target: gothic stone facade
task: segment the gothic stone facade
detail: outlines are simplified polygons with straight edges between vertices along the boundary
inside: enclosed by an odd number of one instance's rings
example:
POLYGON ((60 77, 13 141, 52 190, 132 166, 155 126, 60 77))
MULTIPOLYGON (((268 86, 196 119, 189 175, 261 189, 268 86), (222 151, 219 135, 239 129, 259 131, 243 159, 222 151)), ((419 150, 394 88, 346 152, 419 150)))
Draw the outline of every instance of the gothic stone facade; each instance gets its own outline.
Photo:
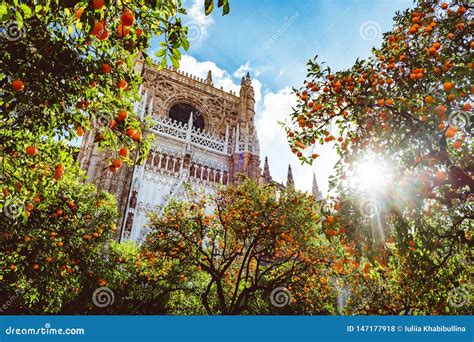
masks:
POLYGON ((254 92, 249 75, 242 78, 240 93, 227 92, 214 86, 210 70, 207 79, 201 79, 172 68, 158 69, 154 64, 151 68, 138 59, 135 69, 143 76, 144 83, 141 89, 141 100, 136 105, 135 109, 142 119, 150 115, 152 122, 150 133, 155 135, 155 141, 146 163, 131 168, 123 167, 116 173, 109 172, 107 167, 110 160, 106 154, 99 152, 93 142, 94 132, 88 132, 84 137, 78 160, 81 167, 87 171, 88 179, 99 188, 113 193, 117 198, 121 215, 119 240, 128 239, 140 241, 145 234, 148 215, 149 211, 157 211, 172 198, 183 196, 185 191, 183 185, 188 182, 197 192, 214 193, 218 187, 237 182, 242 178, 237 175, 242 173, 250 178, 264 183, 270 181, 268 166, 266 172, 261 176, 258 139, 254 123, 255 111, 254 92))

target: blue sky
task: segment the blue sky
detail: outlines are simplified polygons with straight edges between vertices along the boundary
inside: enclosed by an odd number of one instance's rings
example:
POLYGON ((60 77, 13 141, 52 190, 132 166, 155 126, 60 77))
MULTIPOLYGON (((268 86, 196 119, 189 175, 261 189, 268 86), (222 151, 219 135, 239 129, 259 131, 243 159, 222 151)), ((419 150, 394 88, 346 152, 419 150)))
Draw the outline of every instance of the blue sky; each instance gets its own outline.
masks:
POLYGON ((312 166, 302 166, 286 145, 285 135, 280 131, 275 121, 285 119, 294 101, 290 88, 301 85, 306 74, 306 62, 316 54, 335 71, 351 66, 357 58, 365 58, 370 55, 372 46, 379 46, 384 32, 390 29, 395 12, 413 6, 412 0, 272 0, 230 0, 231 10, 229 15, 222 16, 219 8, 209 18, 202 13, 203 0, 186 0, 184 4, 188 10, 188 16, 182 21, 190 27, 191 47, 184 57, 181 65, 182 69, 204 78, 209 68, 214 72, 216 84, 227 89, 238 90, 240 76, 248 70, 252 76, 258 99, 256 121, 260 142, 262 159, 267 154, 272 175, 277 181, 286 180, 287 164, 292 164, 297 188, 310 190, 312 174, 314 170, 323 193, 327 191, 327 180, 336 159, 336 155, 325 147, 323 157, 312 166))

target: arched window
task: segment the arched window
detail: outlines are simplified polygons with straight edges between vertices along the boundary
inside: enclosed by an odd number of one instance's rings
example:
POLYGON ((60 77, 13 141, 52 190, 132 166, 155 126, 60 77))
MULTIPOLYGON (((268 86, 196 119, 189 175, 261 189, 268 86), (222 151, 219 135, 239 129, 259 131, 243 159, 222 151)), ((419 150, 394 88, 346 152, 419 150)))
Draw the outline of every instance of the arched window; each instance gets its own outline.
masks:
POLYGON ((193 127, 197 128, 204 129, 204 121, 202 115, 196 108, 191 105, 184 103, 177 103, 172 106, 169 113, 170 118, 187 125, 188 123, 191 112, 193 113, 193 127))

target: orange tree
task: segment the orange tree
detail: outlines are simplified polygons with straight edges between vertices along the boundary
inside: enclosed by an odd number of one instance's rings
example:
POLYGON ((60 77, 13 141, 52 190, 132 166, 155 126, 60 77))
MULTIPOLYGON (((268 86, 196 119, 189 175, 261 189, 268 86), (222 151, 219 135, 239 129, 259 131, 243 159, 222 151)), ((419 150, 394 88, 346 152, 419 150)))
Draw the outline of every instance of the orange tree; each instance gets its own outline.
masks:
POLYGON ((472 155, 472 126, 473 64, 472 5, 465 1, 442 3, 438 1, 417 1, 414 8, 395 15, 394 29, 384 34, 381 48, 373 50, 373 55, 366 60, 357 60, 351 69, 335 72, 312 59, 308 64, 308 79, 302 89, 295 89, 298 103, 286 128, 290 147, 301 161, 311 163, 318 155, 318 145, 333 144, 340 156, 331 185, 339 197, 326 210, 341 219, 335 226, 344 226, 347 237, 355 242, 362 258, 368 262, 367 275, 371 281, 362 276, 354 280, 354 288, 372 298, 362 311, 390 313, 443 313, 452 310, 463 313, 468 307, 457 302, 449 306, 458 294, 467 292, 470 275, 462 260, 470 260, 468 247, 472 247, 472 193, 474 189, 472 155))
MULTIPOLYGON (((0 84, 1 88, 0 107, 0 225, 6 237, 2 242, 0 262, 3 283, 7 294, 30 279, 30 263, 46 268, 43 259, 51 253, 56 254, 47 268, 50 276, 29 295, 27 307, 49 312, 58 311, 63 300, 73 295, 68 282, 64 291, 57 284, 62 278, 56 278, 58 266, 74 274, 71 263, 80 253, 76 251, 76 246, 90 252, 89 243, 93 249, 110 234, 105 233, 115 219, 116 213, 109 203, 107 213, 97 218, 92 227, 83 219, 96 213, 93 196, 99 196, 92 187, 80 185, 81 172, 76 168, 73 156, 77 151, 69 146, 73 140, 81 137, 86 129, 94 128, 96 142, 101 146, 115 151, 109 168, 113 173, 124 164, 142 161, 149 148, 149 139, 143 135, 145 124, 139 121, 132 107, 138 96, 138 87, 142 79, 133 71, 134 61, 141 55, 149 61, 146 51, 152 36, 159 36, 161 65, 170 61, 176 66, 179 62, 181 49, 188 49, 187 28, 180 23, 185 12, 179 1, 119 1, 101 0, 81 1, 69 0, 32 2, 20 0, 0 3, 0 18, 2 29, 0 39, 0 84), (62 223, 63 215, 50 216, 61 210, 69 218, 62 223), (60 241, 50 239, 53 232, 60 241), (30 241, 22 241, 31 233, 30 241), (71 200, 75 207, 66 207, 71 200), (97 240, 93 233, 99 234, 101 238, 97 240), (45 302, 49 296, 51 304, 45 302)), ((227 1, 219 1, 217 5, 226 13, 230 10, 227 1)), ((213 9, 213 1, 205 1, 206 14, 213 9)))
MULTIPOLYGON (((280 192, 273 187, 260 188, 255 182, 246 179, 242 185, 229 187, 209 198, 203 197, 199 200, 175 203, 166 208, 161 216, 152 216, 151 225, 152 229, 142 247, 142 252, 145 256, 162 260, 173 260, 183 268, 181 276, 183 282, 192 284, 195 296, 199 296, 203 307, 208 314, 303 313, 323 313, 334 312, 335 304, 332 279, 349 272, 342 263, 334 264, 345 253, 339 242, 333 246, 319 231, 318 205, 306 194, 298 193, 292 190, 280 192), (201 277, 201 283, 192 283, 184 271, 201 277)), ((349 256, 347 262, 353 257, 349 256)))
MULTIPOLYGON (((82 185, 77 182, 78 170, 72 171, 64 176, 60 183, 54 184, 46 162, 31 163, 23 166, 29 170, 27 177, 35 180, 26 179, 24 184, 18 181, 12 194, 6 194, 1 222, 0 293, 4 300, 2 312, 17 313, 52 313, 62 311, 63 303, 72 300, 82 291, 87 278, 88 272, 96 268, 94 261, 100 254, 103 258, 103 248, 106 242, 114 236, 116 228, 115 223, 117 212, 114 198, 105 192, 98 193, 92 185, 82 185), (30 184, 34 184, 34 194, 31 200, 24 203, 20 200, 29 196, 23 196, 30 184)), ((66 164, 71 157, 63 155, 62 162, 66 164)))
POLYGON ((84 279, 83 285, 79 293, 64 304, 61 313, 66 314, 158 314, 177 313, 176 307, 187 313, 197 314, 202 313, 196 306, 189 305, 192 294, 190 282, 183 282, 179 275, 186 274, 193 283, 200 281, 193 273, 187 272, 177 263, 170 260, 159 259, 143 255, 136 244, 132 242, 124 242, 120 243, 112 241, 99 252, 90 259, 93 266, 83 270, 84 279), (174 304, 176 295, 184 296, 179 303, 174 304))

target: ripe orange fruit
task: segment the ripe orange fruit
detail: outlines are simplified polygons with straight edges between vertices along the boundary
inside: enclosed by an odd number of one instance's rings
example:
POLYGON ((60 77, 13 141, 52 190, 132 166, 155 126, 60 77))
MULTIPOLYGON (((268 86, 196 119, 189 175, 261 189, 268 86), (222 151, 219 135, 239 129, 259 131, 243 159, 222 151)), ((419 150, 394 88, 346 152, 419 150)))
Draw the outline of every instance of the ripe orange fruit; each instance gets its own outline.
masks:
POLYGON ((444 90, 447 91, 451 90, 453 88, 453 84, 450 82, 445 82, 443 86, 444 90))
POLYGON ((462 146, 462 141, 460 140, 456 140, 453 144, 453 148, 458 149, 460 149, 462 146))
POLYGON ((302 149, 305 149, 306 147, 303 143, 298 140, 296 141, 295 142, 295 146, 296 146, 302 149))
POLYGON ((103 65, 102 63, 102 68, 101 68, 103 73, 106 74, 110 73, 112 70, 111 66, 109 64, 105 63, 103 65))
POLYGON ((98 21, 97 20, 94 24, 93 28, 91 32, 92 35, 99 36, 104 30, 105 29, 103 23, 98 21))
POLYGON ((118 169, 119 168, 122 166, 122 162, 121 159, 114 159, 112 162, 112 166, 113 166, 118 169))
POLYGON ((61 164, 57 164, 55 168, 54 176, 52 177, 56 180, 60 180, 64 173, 64 166, 61 164))
POLYGON ((92 0, 92 6, 95 10, 99 10, 100 9, 104 6, 104 2, 106 1, 103 0, 92 0))
POLYGON ((128 114, 127 112, 122 110, 123 111, 119 111, 117 115, 117 121, 123 121, 127 118, 128 114))
POLYGON ((33 267, 33 269, 37 270, 38 268, 39 270, 39 265, 38 264, 34 264, 33 267))
POLYGON ((447 100, 450 102, 452 102, 456 99, 456 95, 452 93, 451 93, 447 96, 447 100))
POLYGON ((16 79, 12 81, 11 85, 13 89, 20 92, 24 90, 24 84, 21 80, 17 79, 16 79))
POLYGON ((109 123, 109 128, 111 129, 115 129, 117 127, 117 123, 116 120, 112 119, 109 123))
POLYGON ((463 108, 464 111, 470 111, 471 109, 471 104, 469 103, 465 103, 462 108, 463 108))
POLYGON ((78 8, 75 13, 74 16, 75 14, 76 19, 80 19, 84 10, 84 8, 80 7, 82 8, 78 8))
POLYGON ((438 171, 437 173, 436 171, 435 177, 438 181, 442 181, 446 179, 446 173, 442 171, 438 171))
POLYGON ((442 9, 447 9, 448 8, 448 4, 446 3, 442 3, 441 6, 442 9))
POLYGON ((446 127, 444 123, 439 123, 441 124, 437 124, 439 125, 437 126, 439 131, 443 131, 445 128, 446 127))
POLYGON ((129 127, 126 131, 126 135, 130 137, 132 137, 134 135, 135 131, 134 129, 130 127, 130 129, 129 127))
POLYGON ((11 271, 15 271, 16 270, 16 266, 14 265, 10 265, 10 267, 9 267, 11 271))
POLYGON ((428 50, 429 54, 433 55, 437 53, 437 51, 434 47, 430 47, 428 50))
POLYGON ((34 146, 28 146, 26 149, 26 153, 31 156, 34 156, 38 151, 36 147, 34 146))
POLYGON ((128 149, 129 148, 124 147, 122 148, 118 151, 118 154, 123 157, 127 157, 129 152, 128 149))
POLYGON ((63 247, 64 243, 61 241, 60 240, 57 244, 58 247, 63 247))
POLYGON ((454 137, 456 135, 457 131, 457 129, 451 126, 450 126, 447 131, 446 130, 445 136, 450 139, 454 137))
POLYGON ((385 102, 385 100, 384 99, 380 99, 377 101, 377 105, 379 106, 383 106, 385 102))
POLYGON ((439 119, 444 121, 445 120, 447 119, 446 112, 446 107, 443 105, 439 105, 437 106, 436 106, 434 111, 438 116, 439 119))
POLYGON ((48 257, 47 256, 46 261, 50 263, 50 261, 51 263, 53 259, 52 258, 52 257, 48 257))
POLYGON ((110 171, 113 172, 117 172, 118 169, 112 165, 110 165, 109 168, 110 171))
POLYGON ((79 136, 83 136, 84 132, 83 128, 81 126, 77 126, 76 129, 76 134, 79 136))
POLYGON ((97 38, 100 40, 106 40, 108 38, 109 34, 109 32, 105 29, 101 31, 99 35, 97 35, 97 38))
POLYGON ((312 159, 317 159, 315 158, 319 157, 319 155, 315 153, 316 154, 312 154, 311 158, 312 156, 312 159))
POLYGON ((326 219, 329 224, 330 222, 330 224, 334 222, 334 216, 327 216, 326 219))
POLYGON ((131 13, 131 12, 127 10, 123 12, 121 16, 121 23, 125 26, 132 26, 134 22, 135 19, 133 13, 131 13))
POLYGON ((120 79, 117 84, 117 87, 121 89, 126 89, 128 85, 127 81, 123 80, 125 79, 120 79))
POLYGON ((386 102, 386 104, 392 106, 394 102, 393 101, 392 99, 387 99, 386 102))
POLYGON ((135 32, 137 36, 137 37, 141 37, 143 32, 143 30, 139 28, 137 28, 135 32))
POLYGON ((140 141, 142 137, 140 133, 141 132, 136 132, 132 135, 132 139, 135 141, 140 141))
POLYGON ((119 37, 122 37, 128 35, 130 32, 130 28, 121 24, 119 24, 117 28, 117 33, 119 37))

